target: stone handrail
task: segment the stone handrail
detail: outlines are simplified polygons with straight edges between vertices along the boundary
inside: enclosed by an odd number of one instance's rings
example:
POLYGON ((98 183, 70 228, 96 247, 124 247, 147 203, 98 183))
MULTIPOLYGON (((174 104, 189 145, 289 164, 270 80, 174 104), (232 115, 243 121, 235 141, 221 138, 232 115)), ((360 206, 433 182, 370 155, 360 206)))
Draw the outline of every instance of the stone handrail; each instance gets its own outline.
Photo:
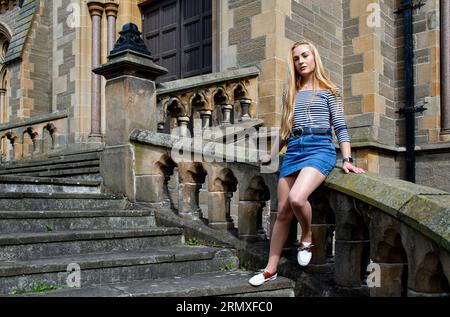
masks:
MULTIPOLYGON (((382 283, 380 287, 370 288, 370 294, 374 296, 399 296, 404 295, 449 296, 448 282, 450 278, 450 227, 449 223, 450 193, 394 179, 381 177, 370 174, 362 175, 344 174, 340 168, 335 168, 321 187, 311 197, 313 212, 313 236, 316 247, 311 265, 325 265, 330 257, 334 256, 334 277, 336 284, 345 287, 364 287, 366 278, 365 267, 377 266, 382 283)), ((171 157, 171 148, 184 138, 134 128, 130 136, 135 149, 136 188, 160 188, 152 194, 146 193, 137 194, 138 200, 156 203, 163 201, 169 180, 175 176, 178 180, 178 188, 171 189, 179 201, 172 202, 181 217, 206 218, 212 228, 226 230, 236 226, 240 238, 249 241, 259 240, 262 229, 271 227, 276 216, 277 203, 276 199, 277 173, 260 174, 260 165, 248 161, 234 162, 222 162, 223 144, 211 142, 205 147, 192 145, 192 153, 202 154, 207 150, 209 159, 190 163, 182 162, 176 163, 171 157), (270 198, 270 224, 263 224, 262 210, 270 198), (207 184, 207 212, 201 208, 201 189, 203 184, 207 184), (233 192, 239 199, 233 224, 231 209, 233 192)))
POLYGON ((42 115, 25 119, 20 119, 4 124, 0 124, 0 134, 1 162, 10 161, 16 161, 38 155, 45 154, 52 150, 63 147, 66 143, 68 120, 68 115, 66 111, 42 115))

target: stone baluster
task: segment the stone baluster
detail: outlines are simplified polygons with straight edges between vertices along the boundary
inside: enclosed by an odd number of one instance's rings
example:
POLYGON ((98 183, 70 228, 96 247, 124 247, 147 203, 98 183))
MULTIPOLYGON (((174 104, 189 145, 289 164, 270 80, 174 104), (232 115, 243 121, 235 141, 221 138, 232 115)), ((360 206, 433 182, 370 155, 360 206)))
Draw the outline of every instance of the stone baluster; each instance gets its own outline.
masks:
POLYGON ((190 117, 184 116, 179 116, 181 117, 177 117, 178 128, 178 132, 180 137, 187 137, 188 135, 188 125, 190 121, 190 117))
POLYGON ((210 127, 210 125, 212 113, 210 110, 203 110, 199 112, 202 120, 202 129, 209 129, 210 127))
POLYGON ((242 111, 241 116, 241 120, 244 121, 251 119, 250 115, 249 114, 249 108, 252 102, 252 100, 247 98, 243 98, 245 99, 240 99, 240 103, 242 111))
POLYGON ((233 110, 233 106, 229 104, 221 105, 222 111, 223 116, 222 125, 226 126, 227 125, 231 125, 231 111, 233 110))

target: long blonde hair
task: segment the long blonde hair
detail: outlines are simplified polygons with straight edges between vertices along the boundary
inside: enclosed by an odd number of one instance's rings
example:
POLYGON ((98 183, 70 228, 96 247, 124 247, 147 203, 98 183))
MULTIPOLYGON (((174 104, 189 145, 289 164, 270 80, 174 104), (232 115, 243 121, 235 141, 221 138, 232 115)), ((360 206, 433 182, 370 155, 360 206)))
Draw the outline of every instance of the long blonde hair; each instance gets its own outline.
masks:
POLYGON ((286 93, 286 97, 284 101, 284 112, 282 113, 281 128, 280 134, 282 140, 286 140, 291 132, 292 131, 294 115, 294 105, 296 93, 299 88, 299 83, 300 75, 296 72, 293 59, 293 53, 294 49, 301 45, 308 45, 315 61, 313 96, 315 95, 317 87, 330 91, 337 97, 341 95, 336 87, 326 74, 318 51, 314 45, 306 41, 299 41, 294 43, 287 58, 288 70, 288 76, 286 93))

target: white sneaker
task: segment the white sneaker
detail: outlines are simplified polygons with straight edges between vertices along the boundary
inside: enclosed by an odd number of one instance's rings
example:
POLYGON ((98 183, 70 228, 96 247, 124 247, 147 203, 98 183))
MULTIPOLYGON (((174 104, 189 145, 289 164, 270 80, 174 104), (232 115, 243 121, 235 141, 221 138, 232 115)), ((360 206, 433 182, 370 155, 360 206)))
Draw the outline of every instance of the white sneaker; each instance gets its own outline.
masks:
POLYGON ((277 278, 277 274, 276 272, 272 274, 266 269, 263 272, 256 275, 249 279, 249 283, 253 286, 259 286, 266 282, 267 281, 275 280, 277 278))
POLYGON ((312 257, 312 249, 314 246, 313 244, 306 242, 305 243, 301 243, 299 248, 298 249, 297 259, 300 266, 307 266, 309 263, 312 257))

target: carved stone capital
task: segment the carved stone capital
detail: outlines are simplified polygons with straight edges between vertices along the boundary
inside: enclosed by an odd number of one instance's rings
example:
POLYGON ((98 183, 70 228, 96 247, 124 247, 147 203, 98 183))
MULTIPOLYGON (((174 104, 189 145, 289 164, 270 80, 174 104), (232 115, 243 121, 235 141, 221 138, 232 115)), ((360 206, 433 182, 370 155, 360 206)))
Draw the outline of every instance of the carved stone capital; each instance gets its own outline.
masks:
POLYGON ((118 12, 119 2, 118 1, 108 0, 109 1, 105 1, 105 12, 106 16, 112 16, 117 17, 118 12))
POLYGON ((104 9, 104 3, 99 1, 88 1, 87 5, 91 17, 96 16, 102 16, 104 9))

